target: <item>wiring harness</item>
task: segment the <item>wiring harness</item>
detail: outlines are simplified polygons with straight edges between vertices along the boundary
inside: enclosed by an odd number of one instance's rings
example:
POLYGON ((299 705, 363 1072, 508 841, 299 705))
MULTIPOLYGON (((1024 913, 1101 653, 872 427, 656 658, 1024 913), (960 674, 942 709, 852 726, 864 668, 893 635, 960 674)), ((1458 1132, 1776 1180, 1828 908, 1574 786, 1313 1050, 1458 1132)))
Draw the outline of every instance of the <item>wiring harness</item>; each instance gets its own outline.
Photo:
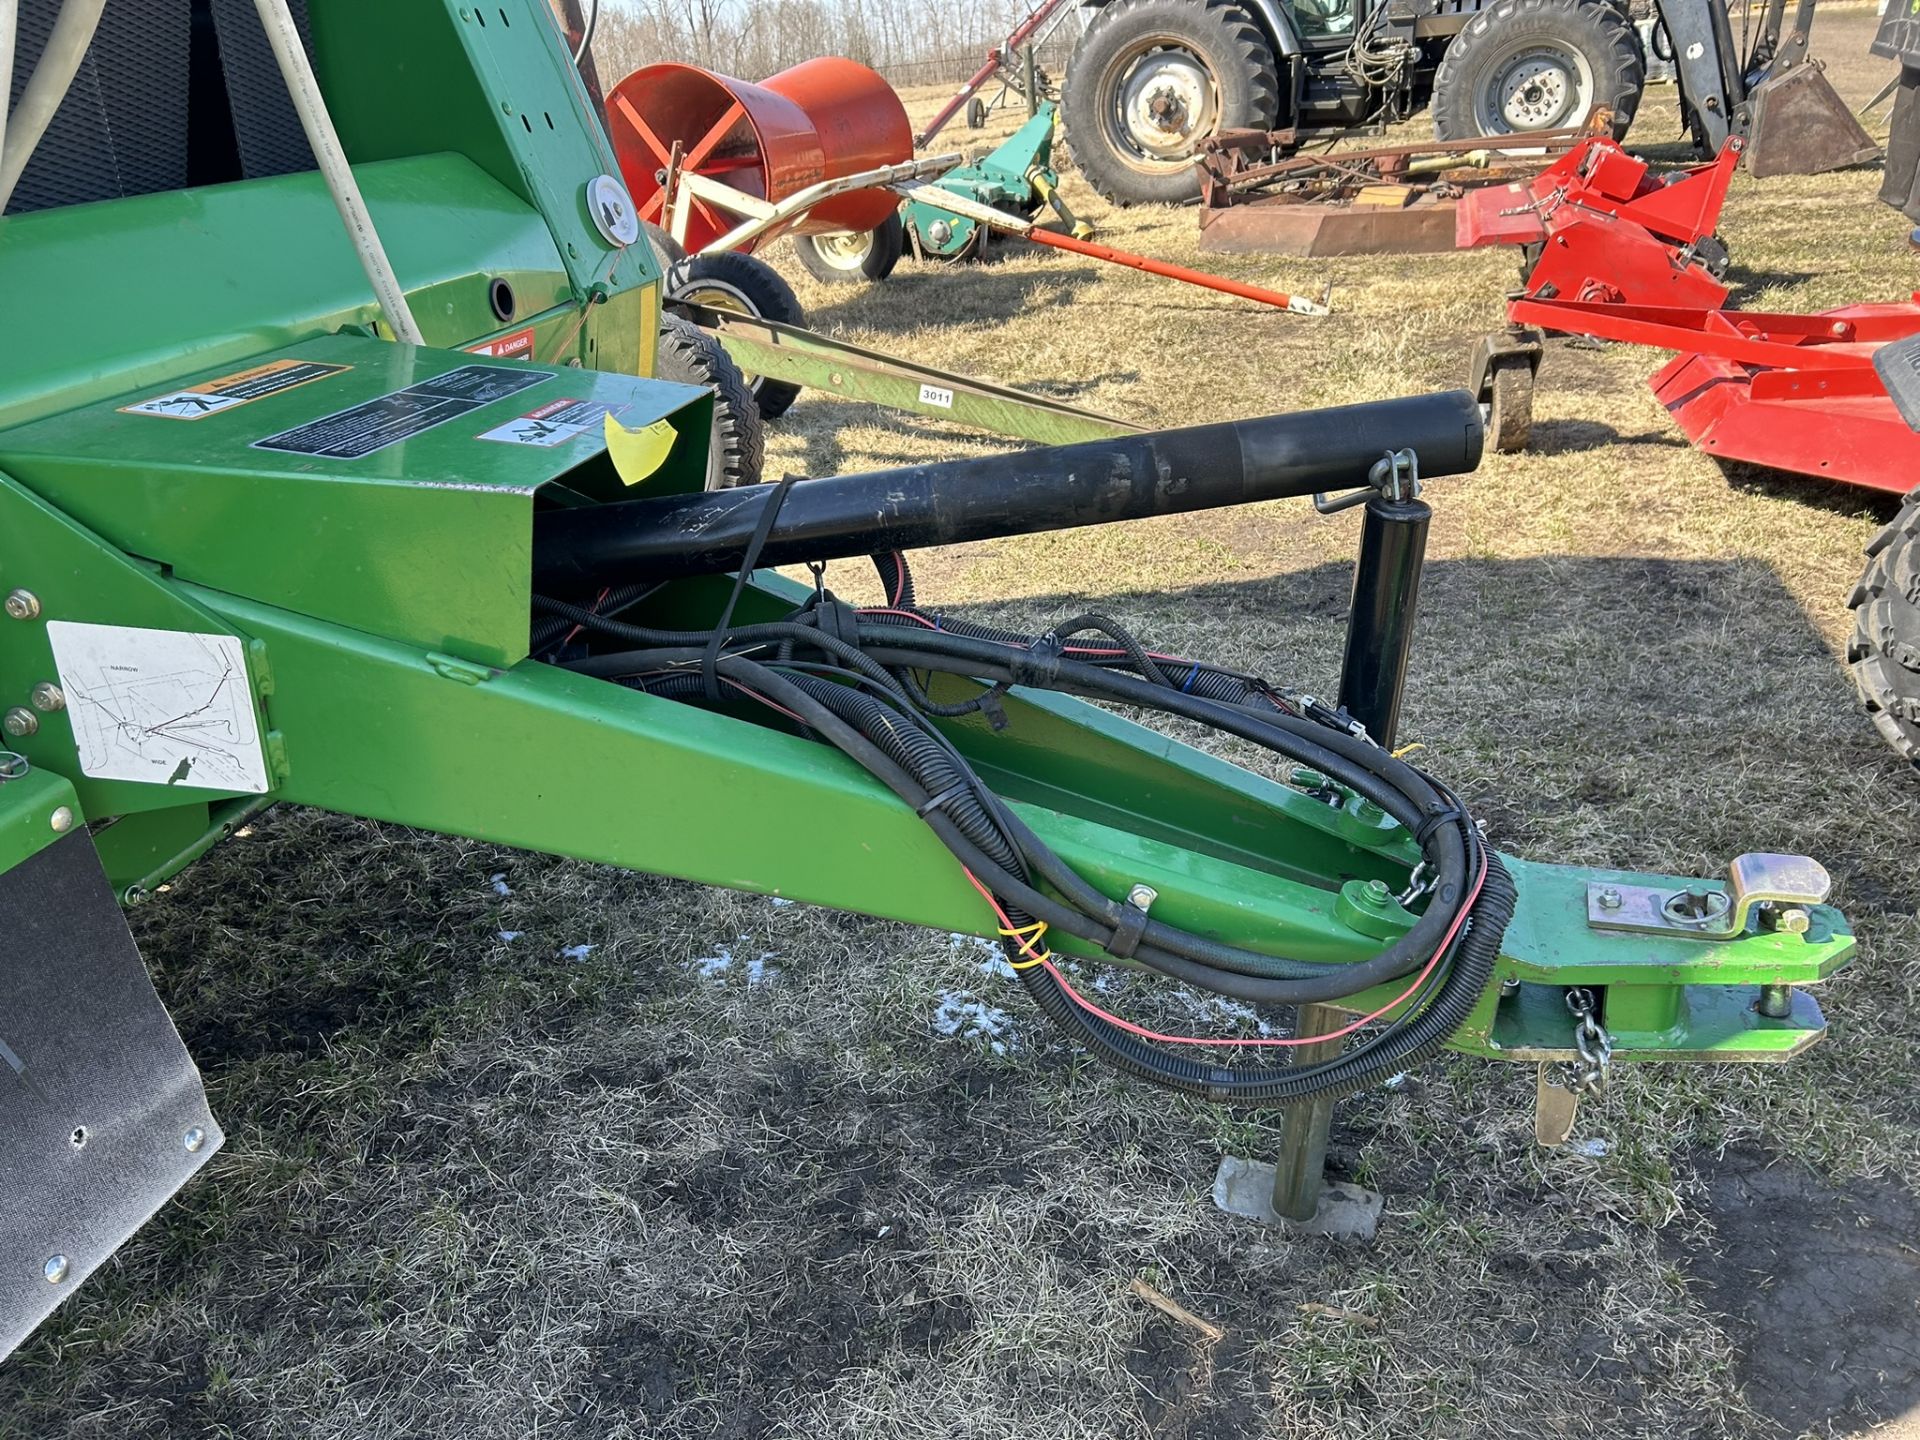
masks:
POLYGON ((1378 746, 1344 715, 1236 671, 1147 650, 1121 626, 1101 615, 1086 614, 1036 637, 932 615, 917 607, 905 560, 894 554, 876 558, 891 604, 856 610, 819 585, 805 604, 775 623, 731 624, 747 573, 743 568, 719 624, 710 631, 660 630, 616 618, 647 590, 602 591, 589 605, 536 597, 535 652, 575 671, 692 704, 752 702, 847 754, 885 784, 935 832, 995 911, 1009 962, 1033 1001, 1062 1031, 1121 1072, 1214 1102, 1284 1104, 1366 1088, 1433 1053, 1460 1027, 1489 982, 1516 896, 1511 880, 1455 796, 1442 784, 1378 746), (976 773, 935 722, 978 711, 1002 725, 999 699, 1015 687, 1044 689, 1195 722, 1264 747, 1375 803, 1407 828, 1423 854, 1424 906, 1409 931, 1364 962, 1327 964, 1280 957, 1227 944, 1154 920, 1144 908, 1104 895, 1051 850, 976 773), (1288 1046, 1327 1038, 1211 1040, 1157 1034, 1099 1008, 1075 990, 1046 943, 1048 933, 1065 934, 1185 985, 1246 1002, 1288 1005, 1339 1001, 1392 981, 1409 981, 1399 996, 1339 1033, 1383 1020, 1378 1029, 1331 1061, 1273 1067, 1207 1063, 1166 1045, 1288 1046), (936 702, 921 678, 931 672, 959 677, 979 686, 966 700, 936 702))

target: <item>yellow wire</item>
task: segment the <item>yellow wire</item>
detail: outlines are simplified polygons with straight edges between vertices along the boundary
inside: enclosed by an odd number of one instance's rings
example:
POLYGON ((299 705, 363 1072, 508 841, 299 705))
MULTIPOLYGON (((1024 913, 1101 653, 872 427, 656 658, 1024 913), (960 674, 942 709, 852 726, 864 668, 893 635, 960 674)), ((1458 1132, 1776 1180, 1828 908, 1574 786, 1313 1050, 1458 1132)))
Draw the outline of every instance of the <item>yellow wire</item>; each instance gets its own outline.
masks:
POLYGON ((1392 758, 1400 759, 1416 751, 1426 748, 1423 742, 1413 742, 1391 752, 1392 758))
POLYGON ((999 935, 1019 940, 1019 951, 1032 958, 1018 962, 1009 962, 1012 969, 1018 971, 1034 967, 1052 959, 1052 951, 1048 950, 1035 951, 1034 947, 1041 939, 1048 927, 1048 922, 1041 920, 1022 927, 998 929, 999 935))

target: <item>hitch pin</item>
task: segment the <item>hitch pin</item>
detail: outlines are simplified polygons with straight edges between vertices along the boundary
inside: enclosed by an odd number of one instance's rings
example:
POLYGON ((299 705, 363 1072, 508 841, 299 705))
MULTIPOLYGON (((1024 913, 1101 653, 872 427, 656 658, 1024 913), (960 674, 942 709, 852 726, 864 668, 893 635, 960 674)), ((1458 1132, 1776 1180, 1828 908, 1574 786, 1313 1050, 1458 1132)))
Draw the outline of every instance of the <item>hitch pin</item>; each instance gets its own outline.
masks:
POLYGON ((1312 498, 1314 509, 1320 514, 1331 514, 1366 503, 1377 495, 1396 501, 1416 498, 1420 491, 1417 454, 1409 447, 1387 452, 1370 468, 1367 486, 1331 498, 1326 492, 1316 492, 1312 498))

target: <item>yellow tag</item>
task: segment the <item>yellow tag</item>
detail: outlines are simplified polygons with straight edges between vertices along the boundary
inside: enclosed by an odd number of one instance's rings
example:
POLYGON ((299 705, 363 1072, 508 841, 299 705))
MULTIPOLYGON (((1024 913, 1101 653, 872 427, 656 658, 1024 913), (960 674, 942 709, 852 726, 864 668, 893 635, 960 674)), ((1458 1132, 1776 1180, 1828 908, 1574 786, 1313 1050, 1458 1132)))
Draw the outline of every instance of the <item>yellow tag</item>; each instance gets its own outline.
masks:
POLYGON ((604 418, 604 435, 608 453, 622 482, 630 487, 641 483, 657 471, 671 450, 677 433, 665 418, 636 429, 620 425, 609 412, 604 418))

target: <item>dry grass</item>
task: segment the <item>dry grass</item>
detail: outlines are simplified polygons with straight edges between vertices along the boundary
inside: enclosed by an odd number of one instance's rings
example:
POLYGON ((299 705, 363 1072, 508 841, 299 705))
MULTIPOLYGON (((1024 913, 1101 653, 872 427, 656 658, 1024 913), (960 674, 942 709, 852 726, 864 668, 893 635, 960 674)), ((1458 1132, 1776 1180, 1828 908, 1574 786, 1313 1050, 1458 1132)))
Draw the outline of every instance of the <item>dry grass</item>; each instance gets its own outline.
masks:
MULTIPOLYGON (((1721 1245, 1717 1175, 1777 1155, 1816 1201, 1763 1230, 1790 1258, 1808 1214, 1877 1215, 1920 1176, 1916 784, 1859 717, 1843 669, 1844 597, 1884 507, 1863 496, 1717 468, 1682 444, 1644 388, 1647 353, 1553 351, 1544 370, 1535 451, 1431 487, 1437 515, 1407 724, 1509 850, 1532 857, 1692 871, 1753 847, 1804 850, 1826 859, 1864 938, 1859 963, 1826 990, 1831 1041, 1786 1070, 1639 1069, 1580 1127, 1606 1154, 1541 1153, 1530 1144, 1530 1075, 1454 1057, 1340 1107, 1333 1163, 1389 1195, 1380 1242, 1357 1250, 1257 1231, 1214 1212, 1206 1193, 1218 1155, 1269 1150, 1274 1125, 1138 1091, 1068 1053, 971 944, 863 920, 308 813, 273 812, 136 915, 136 930, 233 1138, 214 1164, 0 1372, 0 1436, 844 1436, 848 1437, 1715 1436, 1865 1432, 1875 1415, 1806 1416, 1755 1375, 1835 1358, 1755 1331, 1743 1311, 1740 1257, 1721 1245), (1004 1048, 931 1026, 944 995, 972 996, 1012 1018, 1004 1048), (1131 1294, 1136 1277, 1227 1332, 1216 1344, 1131 1294), (765 955, 778 976, 750 986, 743 962, 765 955)), ((1496 323, 1513 262, 1501 253, 1324 265, 1277 258, 1209 261, 1237 276, 1305 289, 1332 272, 1338 316, 1295 320, 1066 257, 1013 253, 965 271, 912 267, 872 291, 826 291, 789 269, 816 320, 853 338, 1162 424, 1372 398, 1456 382, 1470 336, 1496 323)), ((1355 522, 1273 507, 967 547, 926 558, 921 590, 940 604, 1037 620, 1092 601, 1172 644, 1316 687, 1333 678, 1355 522)), ((1809 308, 1905 292, 1905 228, 1862 174, 1738 184, 1724 226, 1747 303, 1809 308)), ((776 432, 770 466, 825 474, 996 446, 856 406, 805 401, 776 432)), ((1196 257, 1191 212, 1109 212, 1070 177, 1067 191, 1113 242, 1177 259, 1196 257)), ((1870 12, 1823 8, 1819 47, 1856 103, 1884 77, 1862 59, 1870 12)), ((1912 1327, 1854 1390, 1857 1406, 1911 1404, 1912 1327)), ((1642 120, 1642 139, 1671 131, 1670 99, 1642 120)))

